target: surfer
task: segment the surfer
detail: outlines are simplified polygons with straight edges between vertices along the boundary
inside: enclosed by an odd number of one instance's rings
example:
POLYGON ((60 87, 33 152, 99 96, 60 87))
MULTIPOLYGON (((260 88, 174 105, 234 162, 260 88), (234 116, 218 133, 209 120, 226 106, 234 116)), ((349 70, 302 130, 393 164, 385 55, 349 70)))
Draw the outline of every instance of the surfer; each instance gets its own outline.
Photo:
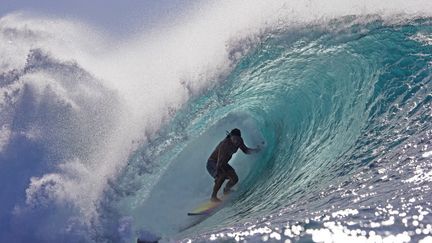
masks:
POLYGON ((210 175, 215 179, 215 183, 213 189, 211 197, 211 201, 218 202, 222 201, 216 196, 219 190, 226 179, 229 180, 224 189, 224 194, 228 194, 233 186, 238 182, 238 177, 235 171, 228 163, 234 153, 236 153, 239 148, 246 154, 256 153, 260 151, 260 147, 254 148, 256 149, 249 148, 245 145, 241 136, 241 131, 236 128, 227 134, 226 138, 220 142, 210 156, 207 162, 207 169, 210 175))

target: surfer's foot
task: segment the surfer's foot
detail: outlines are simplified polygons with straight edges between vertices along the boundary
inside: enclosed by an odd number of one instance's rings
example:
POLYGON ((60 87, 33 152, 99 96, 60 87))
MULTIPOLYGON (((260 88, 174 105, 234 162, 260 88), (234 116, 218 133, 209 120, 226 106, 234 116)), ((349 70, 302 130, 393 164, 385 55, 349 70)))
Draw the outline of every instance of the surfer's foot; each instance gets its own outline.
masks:
POLYGON ((230 189, 224 188, 223 193, 225 195, 227 195, 231 193, 233 191, 230 189))
POLYGON ((221 202, 221 200, 220 199, 216 197, 212 197, 211 200, 213 202, 221 202))

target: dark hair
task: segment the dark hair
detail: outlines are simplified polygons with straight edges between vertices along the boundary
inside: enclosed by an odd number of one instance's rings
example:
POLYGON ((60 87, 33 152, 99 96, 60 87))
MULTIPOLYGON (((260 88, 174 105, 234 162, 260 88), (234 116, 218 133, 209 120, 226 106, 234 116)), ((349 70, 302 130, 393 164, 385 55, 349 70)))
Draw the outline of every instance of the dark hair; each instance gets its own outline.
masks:
POLYGON ((241 138, 241 131, 237 128, 235 128, 231 130, 232 131, 228 133, 227 131, 227 138, 228 138, 232 135, 236 136, 240 136, 241 138))

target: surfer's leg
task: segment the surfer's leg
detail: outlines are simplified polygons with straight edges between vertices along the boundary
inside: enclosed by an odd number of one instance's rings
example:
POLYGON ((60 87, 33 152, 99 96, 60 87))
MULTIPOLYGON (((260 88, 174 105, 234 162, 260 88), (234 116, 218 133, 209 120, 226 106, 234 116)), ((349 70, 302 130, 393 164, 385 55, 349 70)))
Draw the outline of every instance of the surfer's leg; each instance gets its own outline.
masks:
POLYGON ((217 161, 209 159, 207 162, 207 163, 206 167, 208 172, 212 177, 216 179, 217 170, 216 165, 217 161))
POLYGON ((229 180, 224 189, 224 194, 228 194, 231 190, 231 189, 238 181, 238 177, 235 171, 231 166, 227 165, 226 172, 227 176, 229 180))
POLYGON ((224 182, 226 177, 224 176, 219 176, 215 179, 215 183, 214 185, 212 194, 211 199, 212 201, 216 201, 217 202, 221 200, 217 198, 217 193, 221 187, 223 183, 224 182))

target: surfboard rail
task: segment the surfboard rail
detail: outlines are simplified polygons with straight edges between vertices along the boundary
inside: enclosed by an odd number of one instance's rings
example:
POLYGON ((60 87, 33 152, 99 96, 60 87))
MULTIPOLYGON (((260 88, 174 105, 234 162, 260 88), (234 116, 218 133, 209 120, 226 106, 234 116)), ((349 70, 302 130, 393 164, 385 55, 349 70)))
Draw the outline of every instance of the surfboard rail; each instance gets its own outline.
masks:
POLYGON ((206 215, 210 214, 213 210, 219 207, 224 203, 222 202, 218 202, 208 201, 201 204, 193 210, 186 215, 192 216, 205 215, 206 215))

